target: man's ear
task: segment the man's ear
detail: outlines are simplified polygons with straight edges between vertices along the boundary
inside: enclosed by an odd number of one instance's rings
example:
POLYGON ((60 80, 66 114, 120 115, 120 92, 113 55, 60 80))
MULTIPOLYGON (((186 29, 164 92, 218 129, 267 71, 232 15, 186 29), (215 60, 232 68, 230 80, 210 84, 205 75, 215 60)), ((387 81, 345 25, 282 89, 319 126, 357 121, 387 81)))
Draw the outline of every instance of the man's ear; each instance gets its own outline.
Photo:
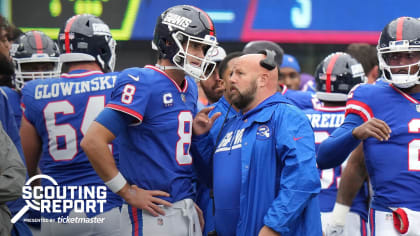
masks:
POLYGON ((268 72, 263 72, 259 77, 259 79, 257 79, 257 86, 259 87, 263 87, 267 86, 268 81, 269 77, 269 76, 268 72))

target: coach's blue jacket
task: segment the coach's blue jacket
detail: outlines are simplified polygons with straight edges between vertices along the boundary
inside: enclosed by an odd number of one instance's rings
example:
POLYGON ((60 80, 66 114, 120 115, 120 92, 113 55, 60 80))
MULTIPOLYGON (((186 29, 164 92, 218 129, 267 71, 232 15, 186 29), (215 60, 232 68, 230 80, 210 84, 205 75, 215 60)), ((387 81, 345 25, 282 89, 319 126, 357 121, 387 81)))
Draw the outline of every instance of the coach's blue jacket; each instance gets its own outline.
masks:
MULTIPOLYGON (((320 184, 319 175, 316 167, 314 137, 310 123, 303 113, 280 94, 276 93, 264 101, 255 108, 245 114, 230 118, 225 125, 221 137, 227 131, 229 126, 234 125, 238 122, 246 122, 245 129, 242 139, 241 158, 241 166, 240 214, 236 232, 236 235, 257 235, 261 228, 265 225, 280 233, 282 236, 291 235, 295 236, 322 235, 319 204, 317 195, 320 191, 320 184)), ((191 151, 194 158, 209 159, 213 149, 214 137, 208 135, 194 136, 191 151)), ((211 168, 198 170, 198 172, 205 172, 211 168)), ((215 185, 224 183, 213 183, 215 185)))

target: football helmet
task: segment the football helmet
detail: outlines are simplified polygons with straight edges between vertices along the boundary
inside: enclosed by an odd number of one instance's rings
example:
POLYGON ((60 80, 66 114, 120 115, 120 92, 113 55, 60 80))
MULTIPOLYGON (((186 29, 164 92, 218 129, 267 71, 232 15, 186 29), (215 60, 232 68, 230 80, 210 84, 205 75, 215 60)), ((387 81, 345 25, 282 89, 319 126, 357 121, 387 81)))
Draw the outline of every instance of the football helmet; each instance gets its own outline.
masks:
POLYGON ((420 49, 420 20, 412 17, 401 17, 392 21, 387 25, 385 27, 381 33, 377 47, 379 64, 379 68, 382 70, 385 82, 391 83, 400 88, 406 88, 414 86, 415 84, 419 84, 420 49), (398 53, 408 53, 410 57, 415 58, 418 56, 419 60, 415 61, 412 63, 405 63, 398 59, 399 55, 398 53), (398 73, 393 73, 392 70, 397 71, 401 69, 398 73))
POLYGON ((61 53, 60 58, 61 63, 87 61, 96 61, 104 72, 110 72, 114 70, 116 57, 115 52, 116 42, 112 37, 109 27, 102 20, 95 16, 88 14, 82 14, 80 15, 76 15, 68 19, 65 25, 60 30, 58 38, 59 49, 61 53))
POLYGON ((152 48, 158 51, 159 59, 169 59, 177 66, 171 67, 164 67, 168 69, 180 69, 196 79, 201 80, 206 80, 211 74, 215 67, 215 63, 209 59, 210 55, 214 55, 213 51, 217 45, 217 40, 215 34, 214 24, 208 15, 202 10, 190 5, 180 5, 169 8, 158 17, 154 32, 154 37, 152 43, 152 48), (205 44, 204 58, 197 57, 188 53, 191 43, 205 44), (187 59, 187 57, 192 58, 200 62, 200 65, 192 65, 187 59))
POLYGON ((59 53, 58 47, 51 38, 42 32, 38 31, 29 31, 19 37, 12 45, 10 52, 15 69, 15 77, 14 82, 15 88, 19 91, 22 89, 26 81, 32 80, 36 78, 46 78, 59 77, 60 72, 59 53), (46 63, 52 64, 50 66, 46 63), (37 67, 35 63, 38 63, 37 67))
POLYGON ((314 77, 315 77, 316 89, 316 97, 321 100, 333 102, 346 102, 348 94, 353 87, 358 84, 366 81, 366 77, 361 64, 348 54, 343 52, 337 52, 329 55, 317 66, 314 77))

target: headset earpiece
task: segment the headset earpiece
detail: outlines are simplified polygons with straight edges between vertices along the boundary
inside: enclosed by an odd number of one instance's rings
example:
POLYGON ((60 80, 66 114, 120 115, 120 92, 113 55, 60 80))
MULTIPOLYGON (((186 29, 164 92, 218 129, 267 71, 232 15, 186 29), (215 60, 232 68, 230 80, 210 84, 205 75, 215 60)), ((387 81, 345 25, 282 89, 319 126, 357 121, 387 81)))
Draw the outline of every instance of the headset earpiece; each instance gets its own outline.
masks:
POLYGON ((260 65, 266 69, 271 71, 272 70, 277 66, 275 60, 275 54, 272 50, 268 50, 266 49, 261 51, 258 53, 266 55, 266 58, 260 60, 260 65))

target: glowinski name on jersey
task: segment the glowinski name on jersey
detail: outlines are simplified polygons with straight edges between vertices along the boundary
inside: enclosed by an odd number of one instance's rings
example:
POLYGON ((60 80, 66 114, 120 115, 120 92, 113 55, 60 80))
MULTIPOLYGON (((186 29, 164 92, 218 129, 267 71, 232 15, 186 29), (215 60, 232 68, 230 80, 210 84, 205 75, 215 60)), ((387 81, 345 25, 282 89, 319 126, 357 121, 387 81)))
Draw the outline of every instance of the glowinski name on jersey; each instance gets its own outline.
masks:
POLYGON ((61 96, 70 96, 74 94, 78 94, 91 92, 105 90, 110 89, 114 87, 116 81, 117 75, 108 75, 106 76, 99 76, 91 80, 83 81, 70 81, 48 84, 50 83, 44 83, 36 85, 34 91, 34 98, 38 100, 39 99, 44 99, 55 98, 61 96))

